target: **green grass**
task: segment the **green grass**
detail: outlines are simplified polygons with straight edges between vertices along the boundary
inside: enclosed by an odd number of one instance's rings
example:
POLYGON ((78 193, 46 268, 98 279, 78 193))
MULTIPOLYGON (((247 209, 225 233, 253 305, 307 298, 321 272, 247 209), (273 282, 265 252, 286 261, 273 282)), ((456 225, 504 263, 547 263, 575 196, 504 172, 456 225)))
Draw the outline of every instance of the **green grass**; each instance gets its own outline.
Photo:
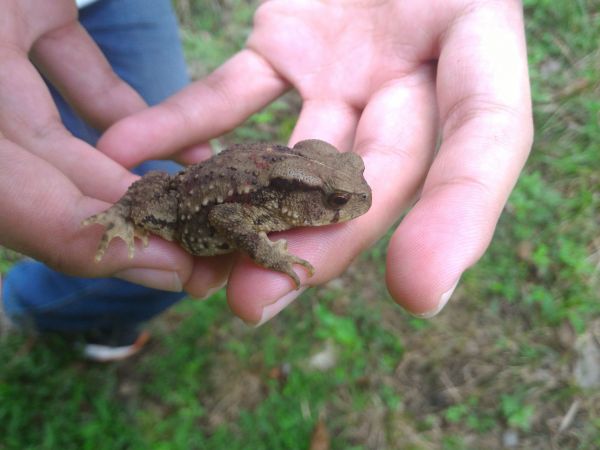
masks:
MULTIPOLYGON (((382 284, 386 238, 361 257, 341 279, 307 293, 278 318, 255 331, 231 316, 222 292, 206 302, 185 301, 151 325, 154 338, 146 352, 130 361, 112 365, 84 363, 60 341, 15 335, 0 343, 0 449, 308 449, 317 421, 322 420, 331 437, 331 449, 501 449, 504 438, 517 436, 519 449, 600 449, 600 391, 578 387, 573 376, 577 338, 599 327, 600 203, 600 62, 600 1, 563 2, 531 0, 525 2, 536 129, 535 148, 503 215, 491 247, 481 262, 466 274, 447 310, 432 322, 411 318, 392 304, 382 284), (578 409, 564 431, 557 432, 568 410, 574 406, 578 409), (326 365, 315 365, 318 355, 326 365)), ((193 70, 198 77, 220 64, 243 43, 249 28, 252 5, 240 0, 177 2, 189 8, 183 37, 193 70)), ((293 126, 299 104, 293 95, 284 97, 223 140, 266 139, 285 140, 293 126)), ((5 273, 18 257, 0 248, 0 272, 5 273)))

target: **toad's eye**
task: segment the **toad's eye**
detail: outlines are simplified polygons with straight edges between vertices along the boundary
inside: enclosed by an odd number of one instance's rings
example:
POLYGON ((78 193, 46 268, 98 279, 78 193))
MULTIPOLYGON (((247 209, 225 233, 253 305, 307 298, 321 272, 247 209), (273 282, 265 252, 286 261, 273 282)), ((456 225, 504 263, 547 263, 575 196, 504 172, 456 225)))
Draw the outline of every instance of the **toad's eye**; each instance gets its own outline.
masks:
POLYGON ((327 199, 329 205, 334 208, 340 208, 347 204, 350 198, 350 194, 337 192, 336 193, 330 194, 327 199))

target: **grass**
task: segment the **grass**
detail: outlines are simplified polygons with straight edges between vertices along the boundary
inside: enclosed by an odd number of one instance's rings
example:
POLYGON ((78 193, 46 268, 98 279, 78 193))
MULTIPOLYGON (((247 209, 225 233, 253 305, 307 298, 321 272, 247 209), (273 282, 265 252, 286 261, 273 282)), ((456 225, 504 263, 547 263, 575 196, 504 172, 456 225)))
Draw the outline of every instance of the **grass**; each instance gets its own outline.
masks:
MULTIPOLYGON (((0 345, 0 449, 308 449, 314 432, 327 432, 331 449, 504 449, 581 449, 600 448, 600 388, 583 388, 574 375, 584 336, 599 336, 600 187, 600 86, 600 1, 561 2, 525 0, 536 127, 534 152, 504 212, 493 243, 483 260, 466 274, 448 309, 432 322, 410 318, 391 303, 380 278, 384 268, 385 238, 361 258, 343 277, 307 293, 276 320, 255 331, 230 316, 222 292, 206 302, 185 301, 152 324, 154 338, 148 350, 134 360, 107 366, 83 362, 59 341, 12 336, 0 345)), ((188 12, 184 33, 185 47, 197 77, 216 66, 242 44, 249 27, 252 6, 240 0, 177 2, 188 12)), ((288 95, 257 115, 227 139, 273 139, 283 141, 293 126, 298 102, 288 95)), ((0 272, 5 273, 18 257, 6 250, 0 250, 0 272)))

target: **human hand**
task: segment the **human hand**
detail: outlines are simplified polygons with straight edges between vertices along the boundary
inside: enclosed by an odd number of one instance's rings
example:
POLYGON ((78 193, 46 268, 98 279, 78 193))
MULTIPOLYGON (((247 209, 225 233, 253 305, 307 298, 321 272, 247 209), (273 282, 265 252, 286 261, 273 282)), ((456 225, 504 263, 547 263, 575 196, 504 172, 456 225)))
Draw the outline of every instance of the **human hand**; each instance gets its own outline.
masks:
POLYGON ((80 230, 81 221, 119 198, 136 177, 109 158, 73 136, 63 127, 57 110, 45 84, 32 62, 50 79, 89 122, 102 129, 128 114, 146 107, 142 99, 113 73, 100 51, 77 21, 77 10, 72 0, 52 1, 0 0, 0 166, 0 243, 45 262, 54 268, 73 275, 86 276, 117 276, 149 286, 167 290, 181 290, 182 284, 194 274, 196 292, 201 292, 222 281, 228 269, 225 261, 206 263, 193 259, 177 246, 154 238, 149 248, 130 261, 123 252, 113 251, 102 264, 96 264, 93 257, 101 231, 80 230))
MULTIPOLYGON (((284 233, 292 252, 313 263, 317 274, 308 282, 320 284, 341 273, 354 257, 380 237, 415 199, 419 198, 395 231, 388 247, 386 282, 394 299, 414 314, 430 316, 441 310, 463 273, 480 258, 490 242, 497 220, 530 150, 533 131, 522 12, 519 1, 492 2, 467 0, 409 1, 311 1, 273 0, 263 3, 255 15, 255 25, 246 48, 205 79, 198 82, 158 106, 122 120, 107 132, 99 144, 102 151, 129 167, 147 158, 177 154, 184 162, 206 157, 204 146, 192 146, 227 131, 292 87, 296 88, 304 100, 301 113, 290 141, 320 137, 345 151, 352 150, 365 157, 365 177, 373 189, 373 206, 365 216, 344 225, 284 233), (121 142, 128 142, 127 154, 120 153, 121 142), (436 153, 436 143, 441 132, 441 145, 436 153)), ((273 316, 296 296, 287 277, 258 268, 244 258, 237 260, 229 279, 228 296, 232 309, 247 321, 261 323, 273 316)))

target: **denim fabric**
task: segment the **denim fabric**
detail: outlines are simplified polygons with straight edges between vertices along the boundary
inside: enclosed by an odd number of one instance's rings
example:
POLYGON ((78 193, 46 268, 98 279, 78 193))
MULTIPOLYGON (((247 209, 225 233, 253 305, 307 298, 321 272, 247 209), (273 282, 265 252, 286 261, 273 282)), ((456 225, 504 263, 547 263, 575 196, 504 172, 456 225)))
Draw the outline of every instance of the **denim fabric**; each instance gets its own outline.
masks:
MULTIPOLYGON (((134 327, 158 314, 182 298, 185 294, 159 291, 116 279, 82 279, 61 274, 36 261, 25 260, 11 269, 4 280, 3 299, 6 313, 17 323, 31 324, 40 331, 79 332, 102 329, 134 327)), ((118 75, 136 89, 149 104, 155 104, 182 88, 189 82, 175 18, 169 0, 103 0, 80 9, 80 21, 100 47, 118 75)), ((100 134, 80 119, 54 89, 50 88, 65 125, 74 135, 94 145, 100 134)), ((176 171, 180 168, 174 162, 150 161, 133 170, 140 175, 150 170, 176 171)))

